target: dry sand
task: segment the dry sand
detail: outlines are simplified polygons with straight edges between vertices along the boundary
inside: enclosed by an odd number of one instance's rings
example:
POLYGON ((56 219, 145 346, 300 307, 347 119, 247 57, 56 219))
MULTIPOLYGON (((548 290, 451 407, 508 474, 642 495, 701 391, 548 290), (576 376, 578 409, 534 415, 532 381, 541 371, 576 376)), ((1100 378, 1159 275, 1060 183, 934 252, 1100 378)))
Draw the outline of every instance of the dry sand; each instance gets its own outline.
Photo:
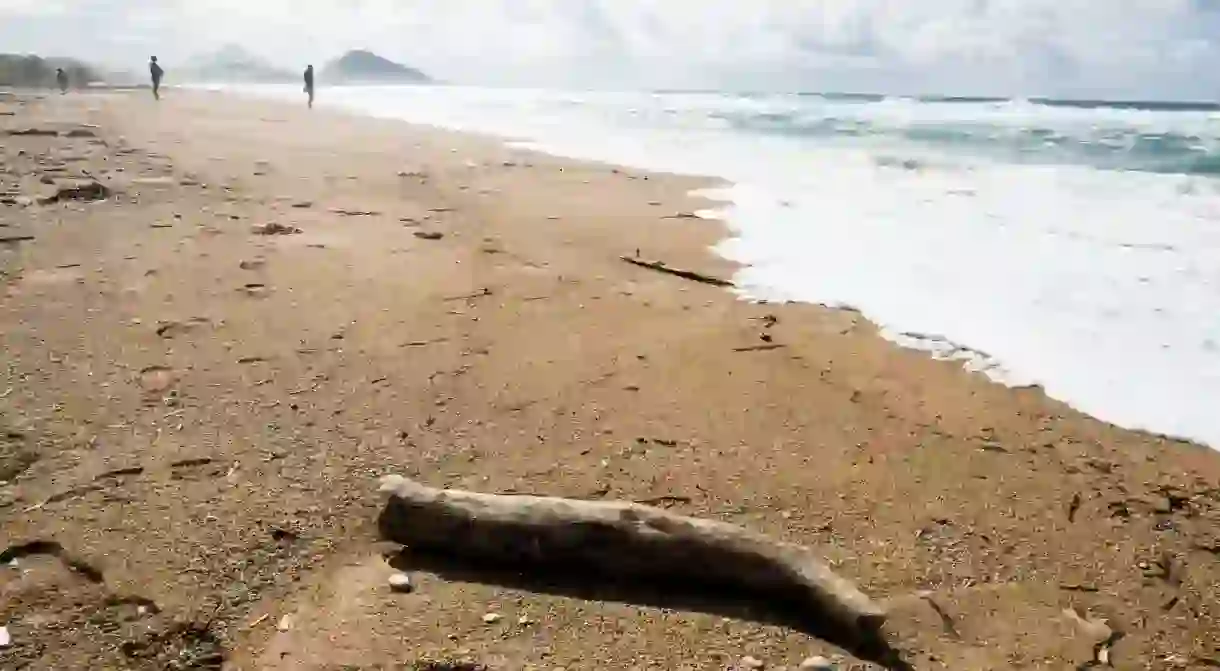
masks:
POLYGON ((398 471, 437 486, 653 502, 677 512, 721 519, 814 547, 877 599, 895 599, 888 636, 916 669, 1220 668, 1220 457, 1206 448, 1107 426, 1048 399, 1037 389, 1012 390, 886 342, 857 314, 814 307, 746 304, 725 291, 625 264, 627 254, 728 278, 733 268, 706 250, 724 231, 714 223, 671 216, 704 206, 684 195, 700 181, 511 151, 487 139, 211 94, 173 93, 159 105, 139 94, 99 93, 66 97, 0 96, 0 478, 0 553, 0 620, 13 639, 0 653, 3 669, 396 669, 462 660, 496 669, 723 669, 750 655, 774 670, 822 654, 849 668, 856 661, 842 649, 769 620, 761 604, 728 604, 716 594, 640 596, 590 577, 532 581, 438 565, 412 571, 414 593, 394 594, 375 530, 377 476, 398 471), (36 204, 71 179, 91 176, 114 190, 106 200, 36 204), (81 137, 9 135, 25 128, 87 131, 81 137), (261 236, 251 228, 273 223, 301 231, 261 236))

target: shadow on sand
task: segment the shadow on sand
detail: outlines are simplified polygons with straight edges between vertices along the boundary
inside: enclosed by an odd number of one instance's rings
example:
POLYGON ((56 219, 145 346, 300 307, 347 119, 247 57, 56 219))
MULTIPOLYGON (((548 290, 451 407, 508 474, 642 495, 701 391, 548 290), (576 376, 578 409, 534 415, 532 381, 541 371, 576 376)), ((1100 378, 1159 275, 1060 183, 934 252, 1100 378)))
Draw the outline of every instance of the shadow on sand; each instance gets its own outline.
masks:
POLYGON ((804 633, 835 645, 862 659, 896 671, 908 671, 912 669, 888 643, 879 629, 870 632, 863 637, 836 629, 810 616, 797 601, 784 594, 728 590, 722 585, 711 585, 691 580, 641 581, 629 580, 579 567, 534 562, 513 564, 485 562, 406 548, 389 557, 390 564, 399 570, 429 572, 448 580, 491 585, 592 601, 602 601, 709 614, 784 627, 804 633))

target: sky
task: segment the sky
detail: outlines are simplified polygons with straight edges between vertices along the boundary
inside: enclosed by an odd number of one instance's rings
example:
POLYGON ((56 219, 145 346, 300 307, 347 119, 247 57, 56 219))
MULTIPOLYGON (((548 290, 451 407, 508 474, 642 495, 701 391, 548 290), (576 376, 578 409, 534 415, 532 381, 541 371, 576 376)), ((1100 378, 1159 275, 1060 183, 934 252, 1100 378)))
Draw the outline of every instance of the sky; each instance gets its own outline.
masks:
POLYGON ((158 54, 172 75, 174 65, 234 42, 284 66, 323 62, 350 48, 367 48, 448 81, 484 84, 600 88, 726 88, 740 90, 794 90, 1213 100, 1220 99, 1220 0, 0 0, 0 52, 27 52, 78 57, 140 71, 149 54, 158 54))

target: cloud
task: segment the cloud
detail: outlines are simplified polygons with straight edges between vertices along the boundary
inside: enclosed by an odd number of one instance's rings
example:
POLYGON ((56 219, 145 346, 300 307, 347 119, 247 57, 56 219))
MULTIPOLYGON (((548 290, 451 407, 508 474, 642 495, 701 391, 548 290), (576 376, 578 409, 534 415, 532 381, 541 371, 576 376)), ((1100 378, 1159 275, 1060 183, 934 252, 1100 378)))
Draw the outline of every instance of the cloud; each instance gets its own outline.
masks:
POLYGON ((77 54, 114 63, 143 58, 155 51, 171 62, 235 41, 284 64, 323 60, 347 48, 368 47, 452 80, 525 84, 764 88, 1212 98, 1220 86, 1220 1, 1205 0, 659 0, 253 0, 0 0, 0 43, 10 49, 77 54))

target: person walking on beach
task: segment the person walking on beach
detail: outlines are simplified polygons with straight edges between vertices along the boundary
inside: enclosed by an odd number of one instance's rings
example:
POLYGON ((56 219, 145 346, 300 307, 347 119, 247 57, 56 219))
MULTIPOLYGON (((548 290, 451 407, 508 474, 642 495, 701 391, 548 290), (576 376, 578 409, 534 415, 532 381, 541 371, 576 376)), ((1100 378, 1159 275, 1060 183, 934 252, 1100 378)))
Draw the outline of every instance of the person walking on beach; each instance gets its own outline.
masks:
POLYGON ((312 108, 314 103, 315 91, 314 66, 310 63, 304 71, 304 91, 308 97, 308 104, 309 108, 312 108))
POLYGON ((162 80, 164 75, 164 71, 159 64, 156 56, 152 56, 149 63, 149 67, 152 83, 152 90, 155 99, 159 101, 160 97, 159 93, 162 80))
POLYGON ((57 68, 56 75, 57 84, 62 94, 66 94, 69 87, 69 79, 67 74, 63 68, 57 68))

